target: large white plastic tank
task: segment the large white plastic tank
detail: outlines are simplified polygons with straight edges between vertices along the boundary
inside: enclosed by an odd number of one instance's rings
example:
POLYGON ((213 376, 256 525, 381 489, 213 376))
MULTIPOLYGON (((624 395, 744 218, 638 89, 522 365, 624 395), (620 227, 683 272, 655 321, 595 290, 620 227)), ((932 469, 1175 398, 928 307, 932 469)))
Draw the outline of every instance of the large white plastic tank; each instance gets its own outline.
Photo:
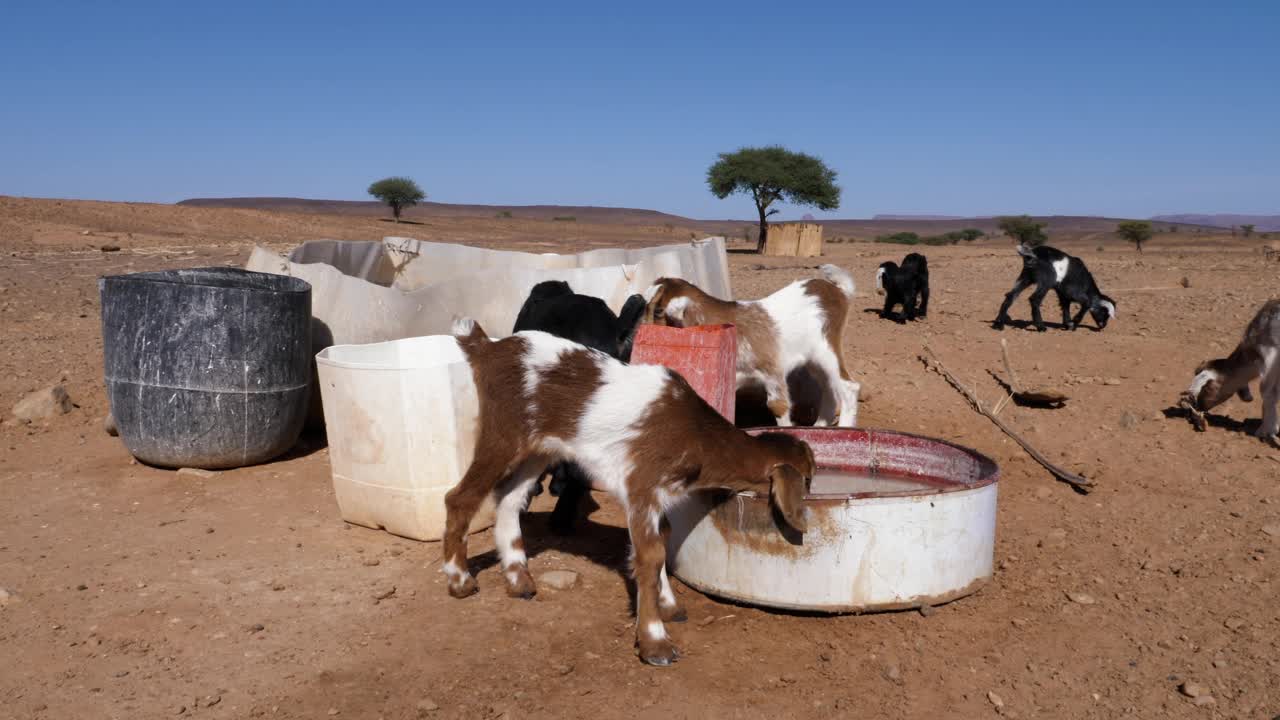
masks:
MULTIPOLYGON (((485 269, 533 269, 544 270, 632 265, 637 267, 631 283, 642 291, 660 277, 673 277, 685 279, 712 295, 725 300, 732 300, 724 237, 713 237, 685 243, 643 248, 604 248, 575 254, 535 253, 479 248, 449 243, 439 243, 399 237, 386 237, 383 242, 388 257, 395 270, 394 287, 406 290, 413 290, 485 269)), ((573 286, 574 291, 583 294, 595 294, 573 286)))
MULTIPOLYGON (((478 426, 478 401, 471 371, 454 337, 437 335, 362 345, 334 345, 318 353, 317 358, 333 481, 341 516, 346 521, 418 540, 440 540, 445 526, 444 496, 468 470, 473 458, 478 426)), ((472 523, 471 532, 489 527, 493 521, 493 506, 488 502, 472 523)))

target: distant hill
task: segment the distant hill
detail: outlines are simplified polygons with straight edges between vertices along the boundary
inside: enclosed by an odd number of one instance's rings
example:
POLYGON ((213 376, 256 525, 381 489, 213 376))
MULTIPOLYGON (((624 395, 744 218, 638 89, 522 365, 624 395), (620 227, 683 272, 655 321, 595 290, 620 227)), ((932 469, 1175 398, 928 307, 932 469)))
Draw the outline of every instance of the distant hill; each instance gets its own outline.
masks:
POLYGON ((944 215, 924 214, 876 214, 870 219, 875 220, 957 220, 966 219, 967 216, 944 215))
MULTIPOLYGON (((656 211, 641 209, 586 206, 538 205, 490 205, 425 202, 404 210, 404 217, 477 217, 492 218, 508 213, 517 218, 548 220, 571 217, 579 221, 634 225, 692 224, 690 219, 656 211)), ((177 205, 205 207, 235 208, 290 212, 349 215, 386 215, 389 211, 385 205, 376 201, 351 201, 272 197, 233 197, 229 198, 198 198, 182 200, 177 205)))
MULTIPOLYGON (((631 226, 676 227, 732 237, 754 236, 757 221, 751 220, 699 220, 647 209, 589 206, 553 205, 503 205, 457 204, 426 202, 404 210, 404 218, 457 217, 492 218, 509 216, 516 219, 541 220, 572 218, 580 222, 631 226)), ((977 228, 991 235, 997 234, 998 219, 992 216, 970 217, 923 215, 877 215, 869 219, 819 219, 827 237, 870 239, 880 235, 901 232, 935 235, 968 227, 977 228)), ((235 197, 231 198, 200 198, 184 200, 177 205, 220 208, 234 208, 286 212, 341 215, 386 216, 389 209, 377 201, 350 201, 271 197, 235 197)), ((1052 241, 1111 235, 1120 219, 1091 216, 1036 216, 1036 220, 1046 223, 1052 241)), ((1192 226, 1191 222, 1170 220, 1169 224, 1192 226)), ((775 222, 788 222, 795 218, 775 218, 775 222)))
POLYGON ((1280 230, 1280 215, 1205 214, 1171 214, 1153 216, 1151 220, 1161 222, 1169 222, 1190 224, 1221 228, 1228 228, 1245 224, 1254 224, 1257 231, 1275 231, 1280 230))

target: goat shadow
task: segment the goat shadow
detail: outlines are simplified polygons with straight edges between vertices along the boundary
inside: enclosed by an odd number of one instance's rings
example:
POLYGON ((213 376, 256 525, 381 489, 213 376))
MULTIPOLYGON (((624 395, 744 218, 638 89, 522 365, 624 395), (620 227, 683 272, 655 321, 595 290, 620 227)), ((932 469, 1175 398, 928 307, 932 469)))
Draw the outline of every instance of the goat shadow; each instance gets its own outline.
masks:
MULTIPOLYGON (((627 590, 631 614, 636 612, 636 585, 628 569, 630 538, 628 528, 594 522, 589 515, 578 517, 574 535, 556 535, 550 528, 551 511, 527 511, 521 515, 522 537, 527 558, 532 559, 547 551, 554 551, 577 556, 613 571, 623 580, 627 590)), ((496 548, 469 558, 468 564, 474 576, 499 565, 500 561, 496 548)), ((583 515, 596 512, 600 507, 592 497, 581 509, 583 515)), ((500 577, 496 581, 500 586, 502 582, 500 577)))
MULTIPOLYGON (((884 315, 881 307, 871 307, 862 309, 865 314, 873 314, 887 320, 891 320, 901 325, 905 325, 909 322, 904 313, 898 312, 892 312, 888 315, 884 315)), ((928 316, 918 316, 910 322, 916 322, 926 320, 928 316)))
MULTIPOLYGON (((1245 420, 1238 420, 1231 417, 1210 412, 1203 414, 1207 425, 1214 428, 1240 433, 1253 437, 1253 433, 1257 431, 1261 424, 1261 418, 1252 418, 1245 420)), ((1190 412, 1185 408, 1177 406, 1170 406, 1161 411, 1167 419, 1178 419, 1185 420, 1190 423, 1190 412)))
MULTIPOLYGON (((1034 329, 1033 321, 1029 320, 1011 319, 1005 325, 1021 330, 1034 329)), ((1065 330, 1066 326, 1062 323, 1045 320, 1044 324, 1047 329, 1065 330)), ((1081 323, 1076 329, 1086 329, 1092 332, 1100 332, 1103 330, 1095 325, 1081 323)), ((989 327, 996 321, 992 320, 982 323, 989 327)))

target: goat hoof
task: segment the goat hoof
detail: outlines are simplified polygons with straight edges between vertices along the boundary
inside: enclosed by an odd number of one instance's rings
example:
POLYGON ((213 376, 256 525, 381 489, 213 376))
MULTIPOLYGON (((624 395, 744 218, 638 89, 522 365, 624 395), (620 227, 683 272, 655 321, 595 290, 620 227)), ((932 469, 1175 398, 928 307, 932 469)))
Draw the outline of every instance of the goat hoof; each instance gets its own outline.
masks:
POLYGON ((1001 322, 994 322, 991 326, 993 330, 1001 331, 1005 328, 1005 324, 1001 322))
POLYGON ((460 583, 449 583, 448 587, 448 591, 451 596, 458 599, 465 598, 478 592, 478 584, 473 577, 468 577, 460 583))
POLYGON ((513 598, 524 599, 531 599, 537 594, 536 586, 527 569, 522 565, 517 565, 505 571, 507 583, 507 595, 513 598))
POLYGON ((652 666, 665 667, 672 665, 679 658, 679 654, 673 644, 668 640, 659 641, 641 642, 638 654, 643 662, 652 666))
POLYGON ((1035 331, 1037 332, 1041 332, 1042 333, 1047 331, 1046 327, 1042 325, 1040 325, 1035 327, 1035 331))
POLYGON ((686 610, 682 607, 678 605, 670 607, 659 607, 661 617, 664 622, 681 623, 688 621, 688 616, 686 610))

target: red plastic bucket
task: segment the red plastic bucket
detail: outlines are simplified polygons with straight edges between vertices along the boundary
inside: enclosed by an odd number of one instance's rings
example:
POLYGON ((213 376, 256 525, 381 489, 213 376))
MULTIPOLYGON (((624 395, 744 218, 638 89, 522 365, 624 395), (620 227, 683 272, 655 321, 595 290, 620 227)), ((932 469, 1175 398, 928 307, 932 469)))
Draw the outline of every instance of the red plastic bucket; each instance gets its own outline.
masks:
POLYGON ((736 363, 737 354, 736 327, 731 324, 696 326, 688 329, 645 324, 638 329, 633 345, 631 364, 656 364, 665 366, 679 373, 702 398, 732 423, 735 419, 736 363))

